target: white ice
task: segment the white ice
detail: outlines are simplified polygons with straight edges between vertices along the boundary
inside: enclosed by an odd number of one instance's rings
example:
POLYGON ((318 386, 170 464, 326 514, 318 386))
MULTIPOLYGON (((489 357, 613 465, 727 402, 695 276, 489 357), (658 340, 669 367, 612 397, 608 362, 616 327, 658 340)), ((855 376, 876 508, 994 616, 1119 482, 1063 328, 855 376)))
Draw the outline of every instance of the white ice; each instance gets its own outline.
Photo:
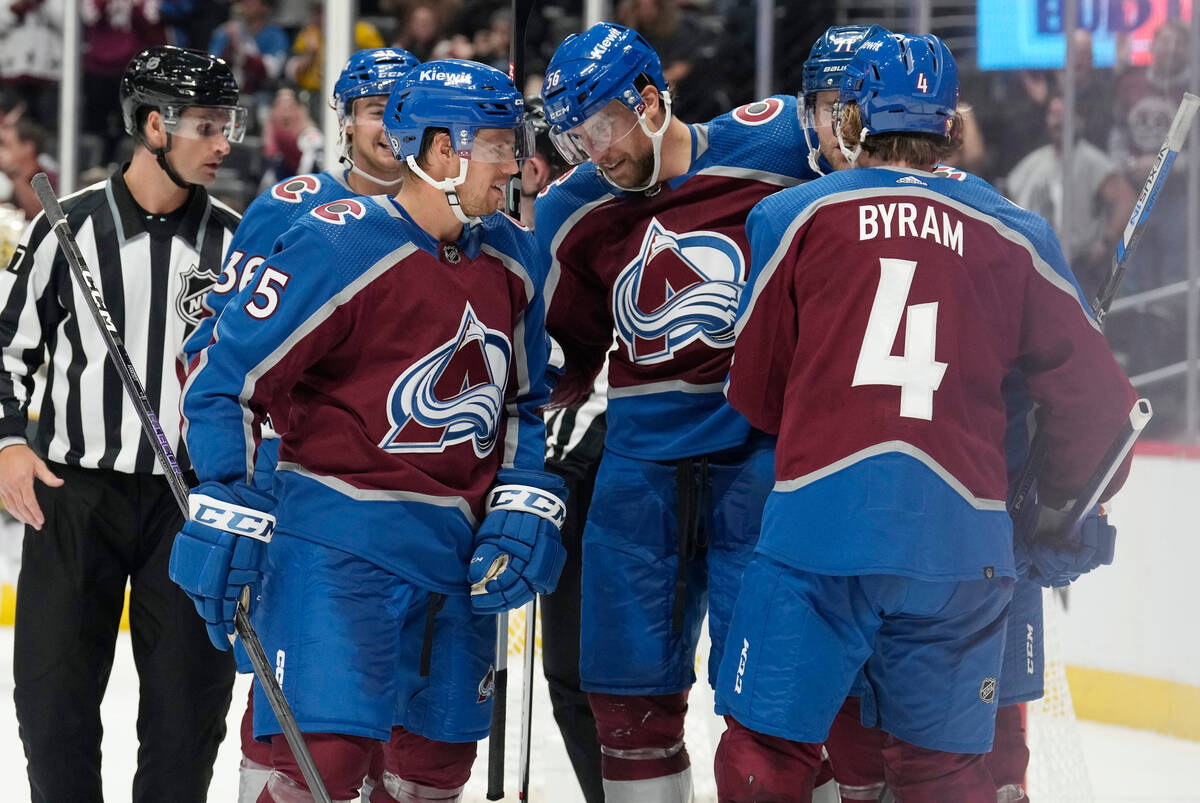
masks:
MULTIPOLYGON (((1080 724, 1080 735, 1097 803, 1165 803, 1200 802, 1200 744, 1124 728, 1084 722, 1080 724)), ((136 681, 128 634, 122 632, 104 706, 103 773, 106 797, 109 801, 129 800, 137 747, 134 729, 137 702, 136 681)), ((535 676, 533 759, 530 800, 536 803, 579 803, 583 802, 552 718, 539 666, 535 676)), ((12 699, 12 627, 0 628, 0 776, 3 780, 3 799, 12 803, 29 803, 25 761, 18 735, 12 699)), ((694 692, 688 722, 689 746, 696 772, 697 801, 714 801, 711 773, 711 752, 721 725, 710 713, 711 697, 701 683, 694 692)), ((231 803, 235 800, 239 754, 237 731, 249 679, 239 676, 229 717, 229 736, 221 746, 208 799, 231 803)), ((518 719, 520 704, 520 667, 510 664, 508 764, 505 800, 517 801, 516 775, 518 719)), ((466 796, 468 803, 485 801, 487 743, 481 743, 473 777, 466 796)), ((70 756, 63 756, 63 771, 70 772, 70 756)))

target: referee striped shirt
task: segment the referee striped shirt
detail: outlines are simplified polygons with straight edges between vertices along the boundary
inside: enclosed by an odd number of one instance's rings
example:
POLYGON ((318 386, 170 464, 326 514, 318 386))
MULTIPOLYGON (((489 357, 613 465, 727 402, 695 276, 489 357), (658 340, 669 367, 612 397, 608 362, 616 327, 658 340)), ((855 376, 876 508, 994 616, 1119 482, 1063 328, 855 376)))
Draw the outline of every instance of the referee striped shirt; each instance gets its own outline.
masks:
MULTIPOLYGON (((32 448, 51 461, 87 468, 100 468, 129 473, 162 473, 93 318, 43 212, 30 222, 7 268, 0 277, 0 447, 26 440, 27 411, 33 394, 35 372, 46 364, 45 385, 32 448)), ((118 170, 108 181, 93 185, 61 200, 64 212, 164 433, 182 465, 179 404, 183 371, 182 345, 203 314, 202 299, 222 270, 221 262, 239 220, 238 214, 197 187, 179 214, 163 216, 175 226, 147 221, 118 170)))

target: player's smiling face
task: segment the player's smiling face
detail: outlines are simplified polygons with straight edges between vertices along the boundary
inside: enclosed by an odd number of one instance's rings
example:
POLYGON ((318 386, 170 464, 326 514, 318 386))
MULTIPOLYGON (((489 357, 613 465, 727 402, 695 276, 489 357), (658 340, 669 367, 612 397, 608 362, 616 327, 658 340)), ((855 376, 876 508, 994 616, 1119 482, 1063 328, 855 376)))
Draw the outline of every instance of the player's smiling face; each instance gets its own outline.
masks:
POLYGON ((480 129, 475 135, 472 153, 466 179, 458 190, 461 207, 465 215, 483 217, 494 213, 503 207, 508 180, 519 171, 514 151, 515 135, 513 130, 503 129, 480 129))
POLYGON ((351 139, 351 157, 361 170, 379 178, 390 181, 398 177, 401 167, 390 148, 383 124, 383 115, 388 96, 368 96, 354 100, 352 108, 353 116, 346 126, 346 133, 351 139))
POLYGON ((612 100, 601 110, 571 132, 581 143, 589 155, 590 160, 602 170, 611 182, 621 187, 641 187, 649 181, 654 169, 654 157, 653 144, 639 123, 638 116, 619 100, 612 100))

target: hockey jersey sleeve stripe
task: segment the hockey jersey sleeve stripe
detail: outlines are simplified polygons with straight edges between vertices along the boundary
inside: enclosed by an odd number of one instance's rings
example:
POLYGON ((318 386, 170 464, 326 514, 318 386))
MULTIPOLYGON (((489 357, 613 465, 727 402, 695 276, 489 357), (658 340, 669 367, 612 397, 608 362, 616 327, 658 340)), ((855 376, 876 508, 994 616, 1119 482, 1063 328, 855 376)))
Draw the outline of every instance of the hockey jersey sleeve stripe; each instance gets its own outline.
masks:
POLYGON ((785 188, 797 185, 802 181, 793 176, 761 170, 725 165, 714 165, 700 170, 694 175, 708 175, 762 182, 785 188))
POLYGON ((433 506, 456 509, 475 527, 480 523, 472 513, 469 503, 462 496, 438 496, 400 490, 370 490, 358 488, 338 478, 316 474, 294 462, 282 461, 277 464, 277 470, 293 472, 327 487, 341 494, 359 501, 406 502, 414 502, 433 506))
POLYGON ((834 474, 850 466, 883 454, 898 453, 906 455, 920 462, 932 471, 969 504, 976 509, 984 511, 1006 511, 1005 500, 984 499, 973 495, 967 488, 939 463, 926 452, 906 442, 897 440, 878 444, 859 451, 810 473, 793 479, 776 481, 774 491, 784 493, 797 490, 834 474))
POLYGON ((608 391, 608 398, 613 399, 649 395, 670 392, 677 392, 699 394, 722 393, 725 382, 699 385, 679 380, 666 381, 641 385, 624 387, 610 387, 608 391))
MULTIPOLYGON (((815 214, 821 204, 811 204, 792 221, 778 238, 778 246, 765 263, 762 270, 752 277, 752 284, 747 295, 744 289, 735 329, 735 338, 740 335, 753 313, 755 304, 763 290, 770 282, 784 256, 792 246, 792 242, 800 228, 815 214)), ((752 217, 758 218, 754 212, 760 209, 768 213, 773 195, 758 204, 751 212, 752 217)), ((757 238, 751 237, 752 247, 757 238)))
POLYGON ((30 400, 34 374, 42 362, 44 338, 40 336, 42 330, 34 324, 47 291, 50 275, 50 266, 57 249, 56 238, 48 237, 51 228, 43 213, 39 214, 27 228, 9 267, 0 277, 0 291, 7 299, 0 313, 0 342, 3 370, 0 374, 0 435, 24 440, 26 420, 25 409, 30 400), (28 335, 35 331, 40 334, 36 340, 28 335))

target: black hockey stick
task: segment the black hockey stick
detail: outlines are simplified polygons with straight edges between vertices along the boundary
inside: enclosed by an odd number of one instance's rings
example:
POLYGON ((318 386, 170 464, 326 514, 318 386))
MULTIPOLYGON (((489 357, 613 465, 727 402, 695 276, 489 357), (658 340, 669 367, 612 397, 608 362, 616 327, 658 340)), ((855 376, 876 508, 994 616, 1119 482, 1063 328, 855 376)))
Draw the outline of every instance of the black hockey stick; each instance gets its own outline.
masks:
MULTIPOLYGON (((45 173, 37 173, 31 182, 51 226, 58 239, 72 274, 83 292, 90 312, 103 338, 110 357, 137 412, 144 431, 151 443, 173 494, 183 514, 187 519, 189 489, 113 321, 45 173)), ((251 660, 256 675, 265 692, 312 794, 318 803, 332 803, 292 712, 279 686, 257 635, 247 615, 247 599, 239 601, 235 616, 235 627, 251 660)))
MULTIPOLYGON (((1171 167, 1184 144, 1193 120, 1200 106, 1200 97, 1185 92, 1162 146, 1143 186, 1117 248, 1109 273, 1091 306, 1098 323, 1102 325, 1127 270, 1129 261, 1144 231, 1146 222, 1158 196, 1167 179, 1171 167)), ((1031 445, 1029 455, 1015 484, 1009 507, 1010 513, 1015 517, 1023 507, 1045 460, 1047 447, 1044 438, 1037 434, 1031 445)), ((1102 465, 1097 473, 1104 471, 1102 465)))

